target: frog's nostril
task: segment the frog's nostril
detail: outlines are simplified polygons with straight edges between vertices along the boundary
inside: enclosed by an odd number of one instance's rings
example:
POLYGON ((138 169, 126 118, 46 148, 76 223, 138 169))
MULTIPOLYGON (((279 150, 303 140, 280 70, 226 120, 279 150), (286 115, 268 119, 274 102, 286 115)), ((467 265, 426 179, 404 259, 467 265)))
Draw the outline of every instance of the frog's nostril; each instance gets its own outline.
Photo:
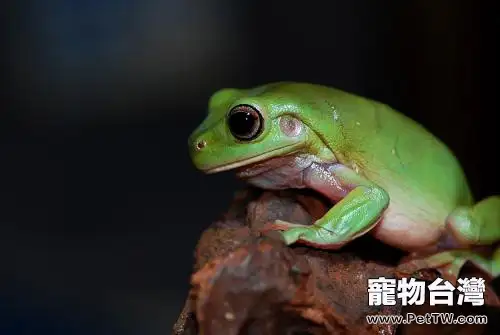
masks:
POLYGON ((202 148, 206 147, 206 143, 207 144, 205 140, 201 140, 199 141, 198 141, 196 145, 196 149, 199 150, 204 149, 202 148))

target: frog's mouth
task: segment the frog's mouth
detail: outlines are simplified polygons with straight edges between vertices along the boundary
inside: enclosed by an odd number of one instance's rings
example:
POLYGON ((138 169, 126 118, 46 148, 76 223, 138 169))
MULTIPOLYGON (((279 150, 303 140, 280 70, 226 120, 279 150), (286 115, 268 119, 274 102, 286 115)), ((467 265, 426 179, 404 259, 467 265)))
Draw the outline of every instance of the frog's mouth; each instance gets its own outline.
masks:
POLYGON ((276 157, 283 156, 288 156, 298 151, 299 150, 290 150, 290 147, 296 146, 296 143, 285 146, 277 148, 269 151, 263 154, 247 157, 243 159, 233 162, 227 164, 221 165, 203 171, 207 174, 212 174, 225 171, 232 170, 236 170, 239 172, 246 170, 246 167, 259 163, 266 162, 276 157))

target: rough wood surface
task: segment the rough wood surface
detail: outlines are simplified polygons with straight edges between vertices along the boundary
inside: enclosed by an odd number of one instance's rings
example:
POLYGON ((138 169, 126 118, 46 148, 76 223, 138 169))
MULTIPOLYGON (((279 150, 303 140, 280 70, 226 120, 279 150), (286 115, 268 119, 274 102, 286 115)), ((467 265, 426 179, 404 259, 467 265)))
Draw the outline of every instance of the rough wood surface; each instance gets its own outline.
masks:
MULTIPOLYGON (((380 276, 395 277, 394 269, 402 254, 397 250, 384 245, 368 236, 360 238, 337 252, 319 250, 306 247, 286 247, 277 233, 261 234, 261 227, 277 218, 303 224, 310 224, 325 213, 329 205, 315 194, 295 191, 265 192, 253 189, 248 189, 237 194, 228 212, 203 233, 196 249, 194 270, 191 281, 192 287, 183 310, 174 326, 173 335, 201 334, 205 335, 270 334, 404 334, 479 334, 496 333, 494 323, 500 315, 496 307, 472 307, 451 308, 423 306, 402 309, 400 305, 388 307, 368 306, 367 279, 380 276), (420 314, 439 311, 466 315, 475 314, 486 314, 490 316, 489 326, 437 325, 409 325, 405 326, 387 325, 370 325, 366 323, 366 315, 381 314, 390 315, 410 312, 420 314)), ((498 305, 498 297, 489 286, 487 294, 487 303, 492 306, 498 305)), ((419 273, 422 278, 434 278, 436 273, 431 271, 419 273)))

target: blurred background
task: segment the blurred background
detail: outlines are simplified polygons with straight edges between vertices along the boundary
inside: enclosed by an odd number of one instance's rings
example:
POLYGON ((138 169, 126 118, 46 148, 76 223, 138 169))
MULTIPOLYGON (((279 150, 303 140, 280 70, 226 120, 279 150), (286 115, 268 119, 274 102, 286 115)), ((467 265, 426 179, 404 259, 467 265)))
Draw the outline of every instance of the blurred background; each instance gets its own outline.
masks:
POLYGON ((187 152, 187 137, 204 116, 209 95, 221 87, 247 87, 278 80, 295 80, 330 85, 388 103, 426 126, 448 144, 462 162, 477 198, 500 192, 498 172, 497 87, 494 75, 497 60, 494 11, 480 1, 314 1, 144 0, 100 1, 55 0, 35 1, 20 0, 1 2, 2 113, 0 139, 0 334, 168 334, 185 300, 193 258, 193 249, 202 230, 226 208, 234 190, 240 186, 229 173, 205 177, 192 168, 187 152))

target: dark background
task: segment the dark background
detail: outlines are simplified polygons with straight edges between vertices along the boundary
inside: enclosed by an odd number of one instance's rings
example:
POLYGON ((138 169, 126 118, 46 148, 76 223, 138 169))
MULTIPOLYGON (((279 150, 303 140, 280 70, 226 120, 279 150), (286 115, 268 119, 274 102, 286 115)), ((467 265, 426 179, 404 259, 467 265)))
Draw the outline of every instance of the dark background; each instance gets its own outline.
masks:
POLYGON ((306 81, 334 86, 388 103, 417 120, 445 141, 461 160, 477 198, 499 193, 497 132, 496 40, 494 11, 479 1, 284 1, 214 0, 30 1, 2 1, 2 113, 0 139, 0 334, 168 334, 183 304, 187 290, 193 249, 201 232, 227 205, 238 184, 230 174, 203 176, 192 167, 187 154, 187 136, 203 118, 210 94, 222 87, 247 87, 278 80, 306 81))

